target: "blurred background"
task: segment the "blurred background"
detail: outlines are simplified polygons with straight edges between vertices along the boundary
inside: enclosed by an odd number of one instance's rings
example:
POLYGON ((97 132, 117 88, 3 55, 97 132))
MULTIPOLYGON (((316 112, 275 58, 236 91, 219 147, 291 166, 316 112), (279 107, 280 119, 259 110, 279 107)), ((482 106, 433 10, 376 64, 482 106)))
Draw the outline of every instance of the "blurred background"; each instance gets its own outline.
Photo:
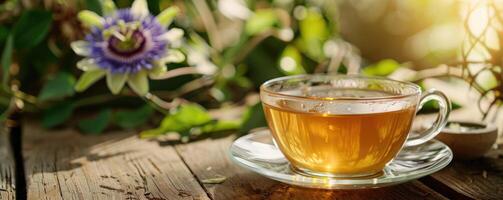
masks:
MULTIPOLYGON (((418 0, 236 0, 148 0, 149 11, 155 15, 167 7, 177 6, 181 11, 171 26, 183 29, 185 33, 182 48, 187 60, 179 64, 169 64, 167 68, 171 70, 192 65, 207 75, 183 75, 160 81, 151 81, 151 91, 167 101, 181 99, 201 105, 206 110, 242 107, 244 115, 237 121, 207 130, 203 128, 188 135, 222 130, 239 129, 245 132, 251 128, 263 125, 260 106, 257 102, 258 87, 265 81, 275 77, 307 73, 360 73, 373 76, 384 76, 416 82, 429 87, 423 80, 432 77, 448 77, 438 80, 443 84, 463 85, 470 98, 463 94, 453 98, 456 108, 479 101, 481 117, 486 117, 500 102, 501 57, 499 36, 503 35, 501 23, 502 16, 498 10, 503 3, 498 1, 418 0)), ((109 94, 104 79, 83 93, 74 93, 73 85, 81 72, 74 66, 80 58, 71 51, 69 43, 85 37, 86 31, 77 19, 77 12, 87 9, 102 14, 101 1, 94 0, 0 0, 0 34, 2 86, 0 104, 5 117, 13 107, 21 108, 24 113, 34 116, 47 128, 73 126, 85 133, 99 133, 108 129, 144 129, 161 124, 152 134, 162 134, 172 130, 167 128, 162 129, 162 124, 170 114, 157 112, 126 88, 118 95, 109 94), (93 128, 99 122, 99 128, 93 128)), ((118 8, 130 7, 132 0, 115 0, 118 8)), ((198 125, 187 122, 189 128, 198 125)))

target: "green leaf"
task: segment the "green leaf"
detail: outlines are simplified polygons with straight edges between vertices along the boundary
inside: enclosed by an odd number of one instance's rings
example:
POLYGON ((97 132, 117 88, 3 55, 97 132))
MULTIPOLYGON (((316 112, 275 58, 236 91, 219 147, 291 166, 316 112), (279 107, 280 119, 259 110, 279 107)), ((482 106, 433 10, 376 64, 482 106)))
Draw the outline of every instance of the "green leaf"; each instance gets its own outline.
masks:
POLYGON ((13 35, 10 35, 7 39, 5 46, 3 50, 1 59, 2 71, 3 76, 2 77, 2 83, 5 90, 8 90, 8 83, 10 66, 12 61, 13 47, 13 43, 14 39, 13 35))
POLYGON ((108 109, 104 110, 103 110, 95 117, 90 119, 86 119, 79 122, 78 126, 81 131, 87 133, 95 134, 99 134, 105 130, 108 126, 111 120, 112 116, 112 112, 108 109))
POLYGON ((259 46, 251 52, 246 60, 246 65, 249 66, 247 74, 247 77, 252 81, 254 85, 258 86, 266 81, 278 77, 285 75, 280 71, 278 67, 274 67, 278 63, 277 57, 268 52, 269 48, 259 46))
POLYGON ((43 87, 38 97, 40 101, 43 101, 56 99, 60 99, 68 96, 72 96, 74 93, 74 88, 73 88, 76 81, 74 77, 70 74, 66 72, 60 72, 53 78, 48 81, 47 82, 43 87))
POLYGON ((179 107, 177 111, 172 114, 165 117, 161 123, 160 128, 144 131, 139 135, 143 138, 151 137, 163 134, 170 132, 177 132, 183 135, 186 135, 192 127, 201 126, 212 121, 211 117, 204 108, 197 104, 184 104, 179 107))
POLYGON ((141 132, 140 133, 140 138, 144 139, 157 137, 157 136, 166 134, 169 133, 165 131, 161 128, 157 128, 155 129, 145 130, 141 132))
MULTIPOLYGON (((438 102, 434 101, 429 101, 424 104, 421 110, 419 110, 420 115, 421 114, 425 114, 434 113, 438 112, 439 109, 438 102)), ((451 102, 452 110, 458 109, 462 107, 461 105, 455 102, 451 102)))
POLYGON ((216 120, 218 121, 214 121, 211 123, 206 124, 202 126, 201 126, 199 130, 201 134, 206 133, 222 132, 225 131, 236 130, 240 128, 241 124, 241 120, 216 120))
POLYGON ((300 20, 299 25, 300 38, 297 42, 298 47, 308 56, 313 59, 319 61, 323 60, 325 56, 323 52, 323 46, 324 42, 328 39, 329 35, 329 31, 326 23, 322 15, 318 10, 314 9, 308 9, 304 18, 300 20))
POLYGON ((0 104, 1 102, 2 106, 0 106, 0 122, 2 122, 8 118, 11 110, 8 105, 12 103, 10 102, 13 101, 13 98, 6 97, 4 96, 0 96, 0 104))
POLYGON ((92 11, 100 15, 102 15, 102 6, 100 0, 85 0, 86 4, 86 7, 87 9, 92 11))
POLYGON ((340 65, 337 71, 338 74, 347 74, 347 67, 344 65, 340 65))
POLYGON ((263 105, 259 102, 253 106, 249 107, 243 116, 243 120, 240 132, 245 134, 249 132, 252 129, 259 127, 267 126, 267 125, 264 113, 262 106, 263 105))
POLYGON ((135 110, 129 111, 117 111, 114 115, 114 122, 119 126, 124 129, 131 129, 139 126, 144 124, 144 123, 148 121, 154 112, 153 108, 149 105, 145 105, 135 110))
POLYGON ((211 117, 204 108, 197 104, 184 104, 186 105, 181 105, 179 109, 173 114, 167 117, 162 121, 161 126, 163 128, 167 131, 172 131, 179 132, 194 126, 202 125, 211 121, 212 119, 211 117))
POLYGON ((270 29, 277 25, 279 20, 278 19, 273 9, 262 9, 257 11, 256 11, 254 15, 253 15, 246 21, 245 28, 245 32, 249 35, 253 35, 261 33, 270 29))
POLYGON ((15 46, 19 48, 30 48, 35 46, 41 42, 45 38, 49 31, 51 26, 52 20, 52 13, 48 11, 38 10, 28 10, 23 12, 21 16, 17 22, 14 26, 13 31, 15 38, 15 46))
POLYGON ((289 45, 284 49, 280 59, 279 61, 279 65, 280 69, 284 74, 289 75, 305 74, 306 72, 303 67, 302 64, 302 57, 300 53, 293 45, 289 45))
POLYGON ((72 102, 63 102, 59 104, 57 104, 44 111, 43 115, 42 122, 43 127, 47 128, 51 128, 62 124, 68 120, 71 116, 75 107, 72 102))
POLYGON ((156 15, 160 13, 160 4, 159 0, 149 0, 147 1, 148 7, 148 8, 151 14, 155 16, 156 15))
POLYGON ((8 28, 7 28, 4 26, 0 26, 0 44, 1 44, 6 40, 9 35, 9 31, 8 28))
POLYGON ((385 76, 389 75, 399 68, 400 66, 400 64, 394 60, 390 59, 384 59, 386 60, 382 60, 376 64, 365 67, 362 72, 364 75, 373 76, 385 76))
POLYGON ((328 38, 329 34, 325 20, 324 20, 322 15, 318 10, 314 9, 308 9, 306 13, 306 17, 301 20, 299 25, 300 33, 302 38, 308 41, 324 41, 328 38))

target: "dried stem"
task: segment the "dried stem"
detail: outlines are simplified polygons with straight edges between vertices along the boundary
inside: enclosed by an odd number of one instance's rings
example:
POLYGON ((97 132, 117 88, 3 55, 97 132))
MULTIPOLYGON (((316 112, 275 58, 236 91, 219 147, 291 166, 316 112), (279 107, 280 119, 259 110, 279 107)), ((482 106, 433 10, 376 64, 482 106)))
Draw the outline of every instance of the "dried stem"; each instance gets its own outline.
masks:
POLYGON ((166 115, 169 115, 169 110, 179 105, 179 102, 175 100, 174 100, 171 102, 164 101, 164 100, 151 93, 147 93, 144 97, 144 100, 151 105, 157 110, 162 113, 166 115))
POLYGON ((215 20, 205 0, 193 0, 194 5, 197 11, 201 16, 200 16, 204 26, 207 31, 209 39, 209 41, 212 47, 219 51, 222 49, 222 41, 219 34, 215 20))
POLYGON ((160 75, 151 77, 151 79, 156 80, 162 80, 172 78, 177 76, 193 74, 204 74, 196 67, 181 67, 183 68, 178 68, 171 70, 168 71, 160 75))

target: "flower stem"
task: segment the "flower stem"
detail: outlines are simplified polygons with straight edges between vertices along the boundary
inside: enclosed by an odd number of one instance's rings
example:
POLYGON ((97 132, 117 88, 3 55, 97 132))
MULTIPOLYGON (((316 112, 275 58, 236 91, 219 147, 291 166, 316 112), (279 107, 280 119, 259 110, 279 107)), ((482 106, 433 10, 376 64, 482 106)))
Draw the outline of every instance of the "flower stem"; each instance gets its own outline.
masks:
POLYGON ((151 77, 152 80, 162 80, 172 78, 177 76, 193 74, 205 74, 201 72, 195 67, 181 67, 183 68, 178 68, 171 70, 168 71, 160 75, 151 77))
POLYGON ((169 110, 172 108, 177 107, 181 102, 177 99, 172 100, 174 101, 168 102, 151 93, 147 93, 144 97, 143 99, 157 110, 165 115, 169 115, 169 110))
POLYGON ((193 3, 198 13, 200 14, 203 25, 207 31, 210 43, 212 47, 219 51, 222 49, 222 42, 219 34, 217 25, 213 16, 205 0, 193 0, 193 3))

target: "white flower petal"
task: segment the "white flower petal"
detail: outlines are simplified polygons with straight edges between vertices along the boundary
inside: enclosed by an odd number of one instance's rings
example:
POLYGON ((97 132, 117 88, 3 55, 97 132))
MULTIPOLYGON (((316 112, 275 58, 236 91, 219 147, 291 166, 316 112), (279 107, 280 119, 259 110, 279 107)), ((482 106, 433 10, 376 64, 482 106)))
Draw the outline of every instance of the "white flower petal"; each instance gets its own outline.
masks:
POLYGON ((156 16, 157 21, 162 25, 162 26, 167 27, 171 24, 173 20, 179 12, 179 9, 176 7, 169 7, 156 16))
POLYGON ((131 13, 136 16, 140 18, 143 18, 148 16, 149 14, 148 5, 146 0, 135 0, 132 5, 131 8, 131 13))
POLYGON ((77 55, 84 56, 89 56, 91 53, 91 46, 89 42, 81 40, 77 41, 75 41, 70 44, 72 45, 70 45, 72 49, 77 55))
POLYGON ((105 15, 110 15, 114 13, 115 13, 116 9, 116 5, 115 4, 112 0, 102 0, 102 10, 104 15, 107 16, 105 15))
POLYGON ((161 58, 161 60, 167 63, 179 63, 185 60, 185 56, 181 51, 174 49, 169 49, 165 57, 161 58))
POLYGON ((149 85, 148 81, 147 72, 144 70, 142 70, 138 72, 130 75, 128 79, 128 84, 131 89, 136 92, 139 96, 143 96, 147 94, 149 90, 149 85))
POLYGON ((218 3, 218 8, 220 12, 221 13, 225 16, 231 19, 238 19, 245 20, 249 18, 253 13, 247 6, 245 1, 243 0, 219 0, 218 3))
POLYGON ((113 73, 110 71, 108 71, 107 76, 107 85, 113 94, 118 94, 121 90, 125 84, 126 81, 128 77, 128 74, 126 73, 113 73))
POLYGON ((88 88, 97 81, 103 77, 106 73, 104 70, 99 69, 97 70, 93 70, 84 72, 80 77, 76 84, 75 84, 74 88, 77 92, 81 92, 87 89, 88 88))
POLYGON ((100 67, 95 63, 94 59, 89 58, 85 58, 77 62, 77 68, 83 71, 87 71, 100 69, 100 67))
POLYGON ((184 35, 184 31, 181 29, 177 28, 173 28, 159 37, 161 37, 161 39, 171 42, 180 40, 183 36, 184 35))
POLYGON ((95 27, 103 28, 104 20, 103 18, 94 12, 87 10, 83 10, 78 13, 78 18, 85 26, 90 27, 95 27))
POLYGON ((200 73, 209 75, 214 74, 215 74, 218 68, 212 63, 209 61, 205 62, 202 62, 197 64, 196 67, 200 73))

